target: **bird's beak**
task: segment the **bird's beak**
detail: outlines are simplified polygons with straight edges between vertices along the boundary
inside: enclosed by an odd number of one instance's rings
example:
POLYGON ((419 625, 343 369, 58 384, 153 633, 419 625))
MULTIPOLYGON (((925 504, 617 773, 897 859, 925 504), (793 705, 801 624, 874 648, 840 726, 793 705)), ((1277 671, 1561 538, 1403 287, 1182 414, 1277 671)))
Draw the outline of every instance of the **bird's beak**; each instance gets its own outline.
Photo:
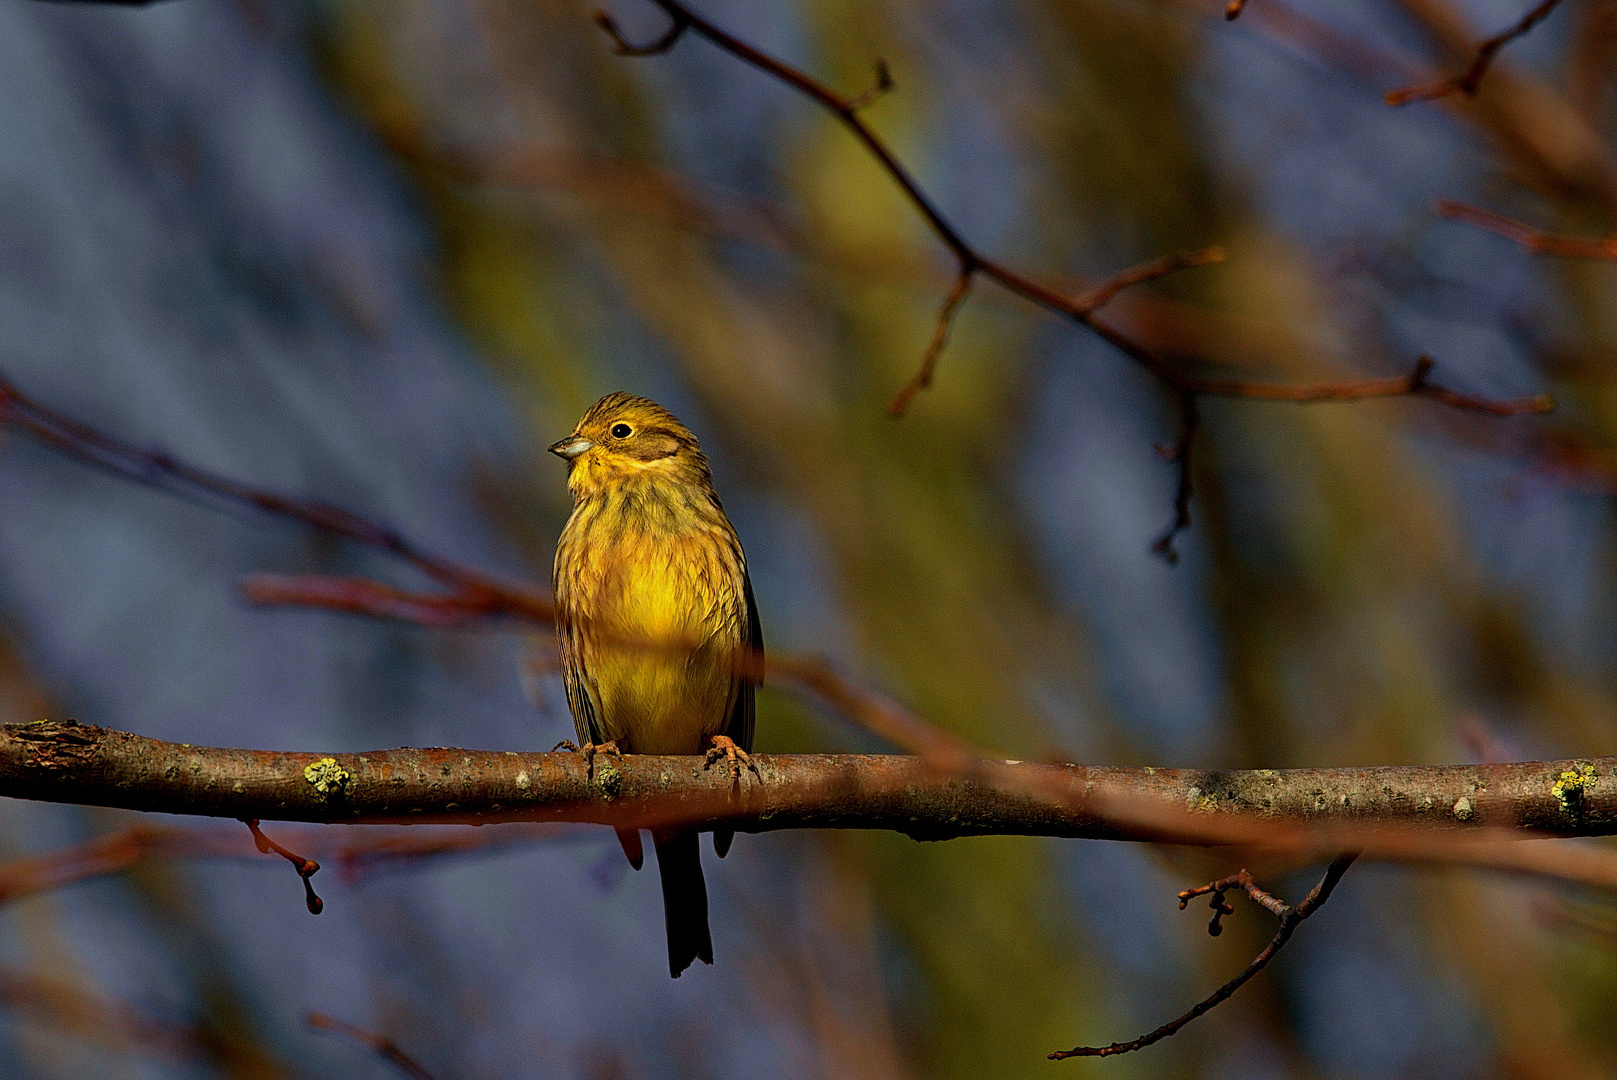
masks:
POLYGON ((593 448, 595 444, 575 434, 567 437, 553 444, 548 448, 550 452, 570 461, 585 452, 593 448))

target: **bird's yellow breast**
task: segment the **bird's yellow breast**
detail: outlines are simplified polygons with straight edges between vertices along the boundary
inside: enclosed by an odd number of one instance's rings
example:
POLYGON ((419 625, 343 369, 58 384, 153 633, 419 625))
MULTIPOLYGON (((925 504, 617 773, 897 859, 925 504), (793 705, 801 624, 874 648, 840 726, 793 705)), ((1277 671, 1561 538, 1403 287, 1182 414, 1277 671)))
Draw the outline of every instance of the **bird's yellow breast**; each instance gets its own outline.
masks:
POLYGON ((650 481, 620 486, 578 503, 558 546, 555 583, 564 664, 580 692, 588 695, 599 732, 579 732, 584 739, 616 739, 639 753, 696 753, 705 749, 709 736, 723 731, 734 703, 747 628, 744 594, 745 565, 733 530, 710 497, 650 481))

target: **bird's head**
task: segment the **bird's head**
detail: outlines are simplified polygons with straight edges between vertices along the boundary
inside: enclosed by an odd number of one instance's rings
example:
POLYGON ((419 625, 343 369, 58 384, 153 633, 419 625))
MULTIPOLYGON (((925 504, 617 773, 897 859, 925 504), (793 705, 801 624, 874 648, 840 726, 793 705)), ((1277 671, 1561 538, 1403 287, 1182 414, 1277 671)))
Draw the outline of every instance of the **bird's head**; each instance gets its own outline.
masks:
POLYGON ((652 479, 660 477, 712 485, 708 463, 694 435, 670 412, 648 399, 617 391, 601 399, 586 412, 570 435, 550 446, 548 450, 569 461, 569 487, 576 497, 584 497, 606 487, 636 478, 652 479))

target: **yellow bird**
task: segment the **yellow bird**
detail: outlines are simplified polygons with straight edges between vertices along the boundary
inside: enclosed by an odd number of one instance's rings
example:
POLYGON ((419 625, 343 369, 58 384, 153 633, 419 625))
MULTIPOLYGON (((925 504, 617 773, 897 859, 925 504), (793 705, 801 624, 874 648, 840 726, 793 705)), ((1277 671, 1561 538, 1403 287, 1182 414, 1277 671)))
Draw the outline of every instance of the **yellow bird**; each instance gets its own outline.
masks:
MULTIPOLYGON (((725 756, 738 776, 753 743, 755 687, 762 676, 762 634, 741 544, 715 493, 707 460, 693 434, 671 413, 647 399, 619 392, 604 397, 587 411, 571 434, 548 448, 569 462, 568 486, 575 505, 558 543, 553 578, 560 648, 566 691, 581 748, 592 760, 596 753, 707 754, 707 764, 725 756)), ((652 829, 663 893, 671 975, 678 977, 696 958, 713 963, 697 833, 673 828, 652 829)), ((630 863, 639 869, 643 855, 638 830, 618 830, 630 863)), ((716 831, 713 842, 720 858, 727 852, 734 832, 716 831)))

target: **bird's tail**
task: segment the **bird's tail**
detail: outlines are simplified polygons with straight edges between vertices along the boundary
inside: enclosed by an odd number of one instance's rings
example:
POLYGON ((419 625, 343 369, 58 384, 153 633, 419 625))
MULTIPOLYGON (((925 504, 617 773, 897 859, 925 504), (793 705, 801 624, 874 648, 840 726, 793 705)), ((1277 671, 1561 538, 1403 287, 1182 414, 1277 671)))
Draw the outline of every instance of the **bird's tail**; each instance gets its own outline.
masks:
POLYGON ((697 958, 708 964, 714 962, 707 913, 707 895, 700 860, 698 834, 693 832, 666 834, 654 832, 653 837, 664 900, 666 931, 671 975, 677 978, 697 958))

